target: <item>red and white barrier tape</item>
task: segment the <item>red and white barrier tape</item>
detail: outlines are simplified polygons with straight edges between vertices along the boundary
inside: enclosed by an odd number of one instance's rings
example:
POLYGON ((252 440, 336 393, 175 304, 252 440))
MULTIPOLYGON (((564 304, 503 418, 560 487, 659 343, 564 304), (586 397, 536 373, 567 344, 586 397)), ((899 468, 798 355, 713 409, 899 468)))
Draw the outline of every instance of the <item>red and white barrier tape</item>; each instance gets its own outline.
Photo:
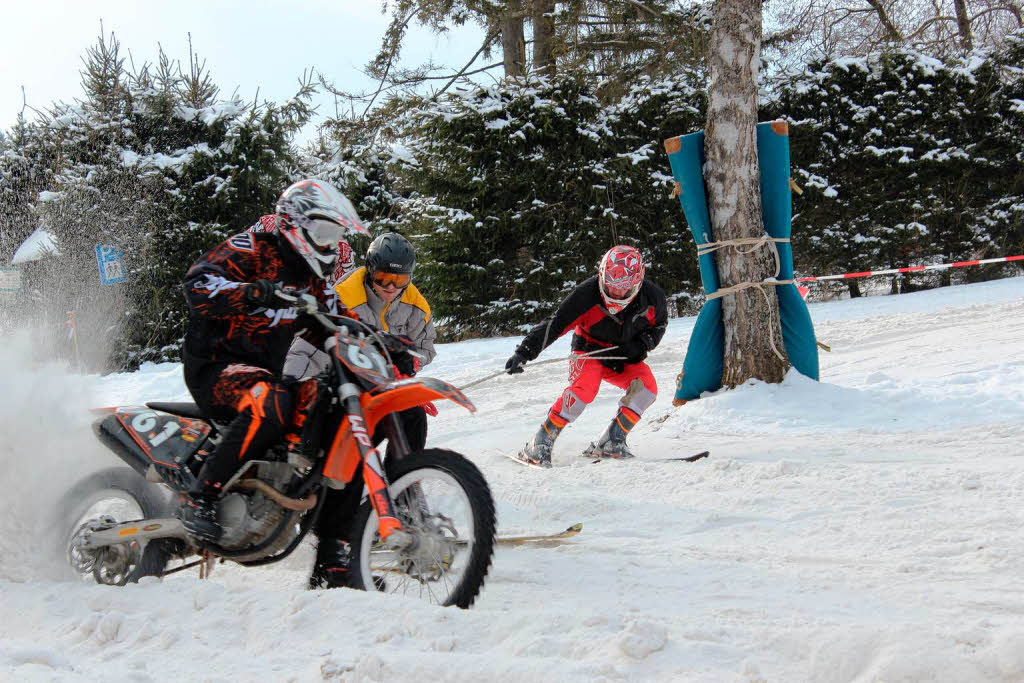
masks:
POLYGON ((910 267, 877 271, 854 272, 836 275, 796 278, 798 282, 848 279, 882 275, 886 275, 952 268, 987 264, 1003 262, 1024 261, 1024 255, 1017 255, 1005 257, 957 262, 952 263, 910 267))

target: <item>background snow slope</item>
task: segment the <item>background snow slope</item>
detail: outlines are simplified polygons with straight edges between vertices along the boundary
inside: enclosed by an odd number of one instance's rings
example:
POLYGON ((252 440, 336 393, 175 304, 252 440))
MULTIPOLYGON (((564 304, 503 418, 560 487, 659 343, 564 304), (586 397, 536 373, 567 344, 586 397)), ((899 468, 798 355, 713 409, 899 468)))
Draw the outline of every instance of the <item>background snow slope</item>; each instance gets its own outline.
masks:
MULTIPOLYGON (((557 443, 552 471, 523 468, 502 457, 528 440, 565 382, 565 366, 546 366, 471 389, 477 416, 446 405, 431 423, 430 443, 462 451, 482 468, 497 498, 501 532, 556 531, 578 521, 586 525, 578 540, 561 548, 501 548, 476 607, 466 612, 348 590, 312 592, 303 589, 312 556, 306 547, 280 565, 245 571, 223 564, 207 582, 190 575, 118 589, 53 580, 39 557, 41 525, 36 521, 50 496, 102 460, 81 416, 84 406, 188 398, 177 365, 163 364, 105 378, 67 376, 57 368, 26 366, 16 348, 5 349, 0 415, 6 436, 0 467, 5 490, 0 507, 0 678, 12 680, 229 680, 750 681, 1018 681, 1024 679, 1024 535, 1021 531, 1024 484, 1024 278, 990 283, 810 306, 819 339, 833 348, 821 356, 821 384, 791 373, 782 385, 753 384, 672 409, 670 397, 694 319, 676 319, 651 360, 662 394, 631 437, 638 461, 591 463, 576 454, 605 428, 619 396, 610 386, 557 443), (643 461, 706 450, 713 456, 694 464, 643 461)), ((461 385, 500 368, 518 340, 507 338, 443 345, 428 373, 461 385)), ((541 358, 564 356, 569 346, 564 338, 541 358)))

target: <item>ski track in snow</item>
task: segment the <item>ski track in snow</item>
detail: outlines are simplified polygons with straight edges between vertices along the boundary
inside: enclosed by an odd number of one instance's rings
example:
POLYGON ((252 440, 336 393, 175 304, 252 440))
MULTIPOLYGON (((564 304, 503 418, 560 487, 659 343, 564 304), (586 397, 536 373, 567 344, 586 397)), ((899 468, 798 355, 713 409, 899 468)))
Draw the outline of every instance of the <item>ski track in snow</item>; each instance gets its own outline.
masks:
MULTIPOLYGON (((500 548, 477 606, 466 612, 348 590, 311 592, 302 589, 313 557, 308 546, 278 565, 256 570, 221 564, 207 582, 190 574, 118 589, 55 579, 37 555, 45 501, 91 467, 118 464, 114 455, 104 461, 71 408, 188 398, 176 364, 148 365, 137 373, 85 378, 16 363, 14 352, 4 351, 8 373, 0 415, 7 432, 27 432, 0 450, 7 491, 0 509, 0 679, 26 681, 294 680, 573 681, 1024 681, 1024 533, 1024 446, 1024 277, 990 283, 810 306, 818 338, 833 349, 820 355, 822 383, 791 373, 782 385, 755 384, 672 408, 670 399, 694 318, 676 319, 650 361, 660 385, 660 397, 630 437, 638 461, 593 463, 576 455, 600 434, 615 410, 619 392, 606 384, 598 398, 555 444, 553 470, 523 468, 501 456, 527 441, 566 382, 566 366, 547 366, 472 388, 476 417, 448 404, 431 423, 430 444, 462 451, 481 467, 496 496, 500 533, 553 532, 582 521, 585 529, 574 541, 555 548, 500 548), (693 463, 643 461, 706 450, 712 457, 693 463)), ((461 385, 500 368, 519 339, 507 338, 443 345, 427 373, 461 385)), ((564 337, 543 358, 567 354, 564 337)))

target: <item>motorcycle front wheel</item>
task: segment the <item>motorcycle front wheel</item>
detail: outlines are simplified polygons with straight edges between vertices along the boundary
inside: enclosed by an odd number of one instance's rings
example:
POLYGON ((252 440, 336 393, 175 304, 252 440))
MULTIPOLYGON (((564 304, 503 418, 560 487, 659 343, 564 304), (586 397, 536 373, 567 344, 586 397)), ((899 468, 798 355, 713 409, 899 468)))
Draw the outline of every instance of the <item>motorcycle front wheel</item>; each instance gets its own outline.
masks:
POLYGON ((392 480, 389 489, 404 530, 416 538, 412 546, 399 550, 385 548, 378 533, 378 516, 368 501, 362 504, 355 519, 351 541, 352 557, 350 585, 363 590, 374 590, 415 597, 434 604, 469 608, 481 590, 491 563, 495 544, 495 507, 489 487, 477 467, 457 452, 439 449, 424 449, 389 465, 389 475, 392 480))

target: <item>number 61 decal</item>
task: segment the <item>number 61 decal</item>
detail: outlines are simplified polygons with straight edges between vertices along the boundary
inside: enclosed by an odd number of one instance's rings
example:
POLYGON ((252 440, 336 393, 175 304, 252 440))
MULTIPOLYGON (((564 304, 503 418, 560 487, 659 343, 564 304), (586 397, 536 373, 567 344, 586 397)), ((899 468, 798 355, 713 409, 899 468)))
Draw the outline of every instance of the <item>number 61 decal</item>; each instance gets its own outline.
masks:
MULTIPOLYGON (((131 422, 131 427, 138 432, 142 434, 148 433, 157 425, 158 415, 154 412, 143 412, 136 415, 131 422)), ((180 424, 170 419, 164 426, 162 431, 154 435, 148 437, 149 444, 153 447, 158 447, 174 434, 180 430, 180 424)))

